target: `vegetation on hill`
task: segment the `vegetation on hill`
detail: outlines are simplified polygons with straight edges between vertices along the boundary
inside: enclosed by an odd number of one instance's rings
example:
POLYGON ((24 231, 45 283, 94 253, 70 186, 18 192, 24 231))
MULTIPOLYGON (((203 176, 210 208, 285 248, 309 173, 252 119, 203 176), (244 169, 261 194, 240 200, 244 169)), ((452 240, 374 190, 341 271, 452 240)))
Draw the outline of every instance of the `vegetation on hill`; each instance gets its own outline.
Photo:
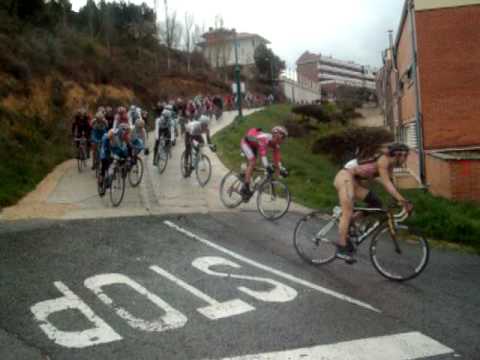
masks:
POLYGON ((190 48, 189 52, 177 50, 173 40, 167 43, 164 36, 165 32, 157 24, 154 11, 145 5, 101 1, 97 3, 91 0, 77 13, 72 11, 69 0, 6 0, 0 2, 0 174, 0 207, 12 204, 28 191, 57 164, 71 156, 69 132, 73 110, 85 105, 91 112, 99 105, 114 105, 136 103, 148 109, 157 101, 179 96, 189 96, 201 93, 226 93, 230 88, 216 77, 200 55, 190 48))

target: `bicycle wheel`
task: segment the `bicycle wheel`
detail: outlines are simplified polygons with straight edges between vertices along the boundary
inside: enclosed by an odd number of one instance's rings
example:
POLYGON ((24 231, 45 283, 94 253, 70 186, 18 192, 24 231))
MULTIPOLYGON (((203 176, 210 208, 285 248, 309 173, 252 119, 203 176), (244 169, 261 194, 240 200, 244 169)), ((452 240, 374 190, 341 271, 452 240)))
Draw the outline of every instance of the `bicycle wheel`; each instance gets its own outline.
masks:
POLYGON ((291 196, 289 191, 287 185, 280 181, 276 180, 271 180, 263 183, 258 190, 257 201, 257 209, 267 220, 277 220, 287 213, 291 200, 291 196))
POLYGON ((211 162, 207 155, 202 154, 195 167, 196 176, 199 183, 201 187, 204 187, 210 181, 212 171, 211 162))
POLYGON ((377 232, 371 240, 370 249, 370 258, 375 269, 383 276, 391 280, 398 281, 405 281, 413 278, 417 276, 424 270, 428 263, 430 250, 427 241, 423 236, 415 234, 409 230, 408 226, 402 225, 397 225, 395 240, 391 235, 388 225, 383 225, 377 232))
POLYGON ((135 164, 132 165, 129 172, 128 173, 128 178, 129 182, 132 187, 135 187, 139 185, 143 177, 144 170, 143 163, 142 159, 140 157, 136 157, 135 164))
POLYGON ((188 160, 187 164, 185 160, 186 153, 184 150, 181 156, 181 172, 183 177, 185 178, 191 175, 191 168, 192 162, 191 155, 188 159, 188 160))
POLYGON ((157 167, 159 174, 162 174, 165 170, 168 162, 169 156, 169 155, 165 146, 165 142, 164 140, 160 140, 156 156, 157 167))
POLYGON ((238 174, 232 171, 230 171, 222 178, 220 186, 220 198, 225 207, 230 208, 234 208, 240 205, 242 201, 241 189, 243 185, 243 182, 238 174))
POLYGON ((115 207, 119 206, 123 199, 125 191, 125 177, 123 177, 121 171, 119 167, 115 167, 112 176, 110 187, 110 199, 113 206, 115 207))
POLYGON ((336 251, 336 243, 338 236, 338 220, 325 211, 316 211, 300 219, 296 225, 293 238, 293 243, 296 251, 303 260, 312 265, 320 265, 328 263, 335 259, 336 251))
POLYGON ((83 146, 79 146, 78 152, 77 163, 78 171, 81 172, 85 169, 87 165, 86 162, 86 152, 83 146))

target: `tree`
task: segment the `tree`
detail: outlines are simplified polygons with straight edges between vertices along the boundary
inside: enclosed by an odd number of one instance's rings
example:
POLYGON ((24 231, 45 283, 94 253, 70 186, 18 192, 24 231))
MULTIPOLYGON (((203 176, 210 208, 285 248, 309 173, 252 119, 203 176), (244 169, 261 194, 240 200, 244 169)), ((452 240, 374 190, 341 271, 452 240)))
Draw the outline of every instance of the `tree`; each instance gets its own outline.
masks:
POLYGON ((167 48, 167 67, 169 71, 171 67, 171 52, 180 42, 182 30, 180 25, 176 19, 176 14, 175 10, 172 14, 169 14, 168 5, 168 0, 164 0, 165 16, 165 21, 161 29, 161 36, 167 48))
POLYGON ((257 76, 259 80, 266 83, 270 82, 273 84, 278 79, 280 74, 285 68, 285 63, 283 60, 273 53, 273 51, 264 44, 261 44, 255 49, 254 58, 257 71, 257 76))
POLYGON ((185 49, 187 56, 187 72, 190 73, 191 69, 191 54, 194 47, 193 41, 193 37, 192 28, 194 24, 194 15, 187 12, 185 14, 185 28, 184 26, 185 32, 185 49))

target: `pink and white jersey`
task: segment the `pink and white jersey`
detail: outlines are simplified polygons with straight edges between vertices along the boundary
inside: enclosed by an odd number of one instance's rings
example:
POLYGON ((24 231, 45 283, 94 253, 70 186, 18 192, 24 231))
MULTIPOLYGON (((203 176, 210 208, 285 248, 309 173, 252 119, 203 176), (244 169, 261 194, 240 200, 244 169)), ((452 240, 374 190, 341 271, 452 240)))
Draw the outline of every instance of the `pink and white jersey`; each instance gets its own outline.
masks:
POLYGON ((272 143, 272 134, 263 132, 257 128, 253 128, 248 130, 246 135, 242 141, 242 142, 258 152, 259 156, 262 158, 266 158, 269 148, 272 149, 273 154, 272 159, 274 164, 278 166, 281 160, 280 145, 272 143))

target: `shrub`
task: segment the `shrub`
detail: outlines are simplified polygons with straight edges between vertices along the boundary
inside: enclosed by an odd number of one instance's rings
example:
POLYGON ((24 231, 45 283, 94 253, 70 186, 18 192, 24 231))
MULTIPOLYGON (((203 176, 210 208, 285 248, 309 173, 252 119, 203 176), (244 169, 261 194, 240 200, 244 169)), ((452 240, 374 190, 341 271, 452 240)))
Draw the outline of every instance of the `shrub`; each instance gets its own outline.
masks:
POLYGON ((355 157, 362 159, 366 159, 374 156, 379 149, 381 145, 393 141, 393 135, 387 130, 381 127, 377 128, 361 127, 348 127, 340 131, 320 138, 312 146, 312 151, 314 154, 323 153, 328 154, 336 164, 341 164, 355 157))
POLYGON ((322 105, 317 104, 313 104, 311 105, 301 105, 293 107, 292 110, 293 113, 307 117, 311 117, 315 119, 319 122, 329 122, 332 120, 328 113, 324 109, 322 105))

